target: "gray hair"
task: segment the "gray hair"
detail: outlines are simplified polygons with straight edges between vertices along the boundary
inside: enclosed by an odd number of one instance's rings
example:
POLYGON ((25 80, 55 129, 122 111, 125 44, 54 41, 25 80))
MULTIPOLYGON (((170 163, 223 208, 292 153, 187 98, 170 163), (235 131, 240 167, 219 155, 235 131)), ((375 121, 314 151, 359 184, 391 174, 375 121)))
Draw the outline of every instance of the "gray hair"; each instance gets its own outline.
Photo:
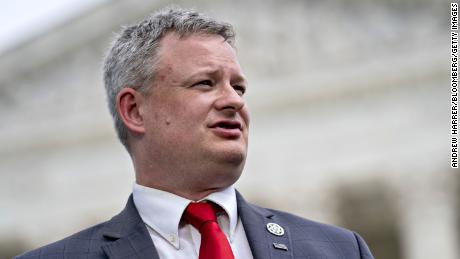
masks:
POLYGON ((119 139, 124 146, 129 150, 127 139, 127 129, 117 112, 116 103, 116 97, 120 90, 126 87, 132 88, 143 94, 147 94, 155 75, 156 66, 158 59, 157 55, 161 40, 167 33, 172 32, 177 33, 179 37, 183 37, 196 33, 222 36, 226 42, 233 46, 235 35, 233 28, 230 24, 216 20, 192 10, 188 10, 175 7, 168 7, 152 14, 142 21, 137 24, 124 27, 114 40, 110 49, 105 58, 103 68, 103 79, 106 90, 109 109, 114 121, 115 128, 119 139))

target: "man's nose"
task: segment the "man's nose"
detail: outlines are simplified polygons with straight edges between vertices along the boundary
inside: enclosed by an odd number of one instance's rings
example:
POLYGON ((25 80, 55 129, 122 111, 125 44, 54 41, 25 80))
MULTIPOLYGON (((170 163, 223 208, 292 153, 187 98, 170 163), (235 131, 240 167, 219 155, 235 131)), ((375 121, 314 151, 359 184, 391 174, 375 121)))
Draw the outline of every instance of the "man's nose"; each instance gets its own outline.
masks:
POLYGON ((215 103, 216 109, 221 110, 229 109, 237 111, 241 109, 242 109, 245 104, 245 100, 243 98, 234 88, 234 87, 229 84, 225 84, 227 85, 221 87, 221 89, 219 89, 219 96, 215 103))

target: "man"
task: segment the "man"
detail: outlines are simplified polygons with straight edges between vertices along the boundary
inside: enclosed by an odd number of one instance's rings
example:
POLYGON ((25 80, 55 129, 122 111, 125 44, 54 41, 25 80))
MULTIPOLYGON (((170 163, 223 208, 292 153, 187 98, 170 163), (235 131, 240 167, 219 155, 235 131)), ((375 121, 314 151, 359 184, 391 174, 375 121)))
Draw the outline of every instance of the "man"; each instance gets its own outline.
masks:
POLYGON ((244 99, 247 83, 239 64, 233 47, 234 33, 231 26, 192 11, 175 8, 168 8, 154 14, 138 24, 126 27, 115 41, 105 60, 104 79, 110 108, 119 138, 131 156, 136 174, 136 182, 126 207, 122 212, 110 220, 52 244, 17 257, 22 258, 253 258, 261 259, 274 258, 373 258, 365 243, 357 234, 347 230, 306 220, 287 213, 261 208, 247 203, 233 187, 244 167, 247 152, 249 117, 248 109, 244 99))

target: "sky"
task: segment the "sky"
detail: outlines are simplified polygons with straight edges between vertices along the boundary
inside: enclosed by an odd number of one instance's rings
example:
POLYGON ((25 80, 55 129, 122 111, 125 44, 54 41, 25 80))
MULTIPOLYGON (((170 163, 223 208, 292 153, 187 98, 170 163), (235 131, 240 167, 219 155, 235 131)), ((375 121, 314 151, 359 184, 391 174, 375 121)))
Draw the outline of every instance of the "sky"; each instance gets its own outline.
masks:
POLYGON ((13 46, 58 24, 67 20, 88 8, 110 0, 0 0, 0 54, 13 46))

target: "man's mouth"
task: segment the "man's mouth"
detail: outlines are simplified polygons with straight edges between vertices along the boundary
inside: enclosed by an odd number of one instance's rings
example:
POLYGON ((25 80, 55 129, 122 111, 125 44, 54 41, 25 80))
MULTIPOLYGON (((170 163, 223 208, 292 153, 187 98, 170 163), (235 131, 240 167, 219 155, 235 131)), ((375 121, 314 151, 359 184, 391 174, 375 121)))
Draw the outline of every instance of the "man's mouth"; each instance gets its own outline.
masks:
POLYGON ((242 125, 240 122, 233 120, 220 120, 210 125, 210 127, 216 135, 220 137, 233 139, 238 138, 241 134, 242 129, 242 125))
POLYGON ((242 126, 240 122, 232 120, 221 120, 223 121, 219 121, 211 125, 211 128, 215 128, 232 129, 237 129, 241 130, 242 128, 242 126))

